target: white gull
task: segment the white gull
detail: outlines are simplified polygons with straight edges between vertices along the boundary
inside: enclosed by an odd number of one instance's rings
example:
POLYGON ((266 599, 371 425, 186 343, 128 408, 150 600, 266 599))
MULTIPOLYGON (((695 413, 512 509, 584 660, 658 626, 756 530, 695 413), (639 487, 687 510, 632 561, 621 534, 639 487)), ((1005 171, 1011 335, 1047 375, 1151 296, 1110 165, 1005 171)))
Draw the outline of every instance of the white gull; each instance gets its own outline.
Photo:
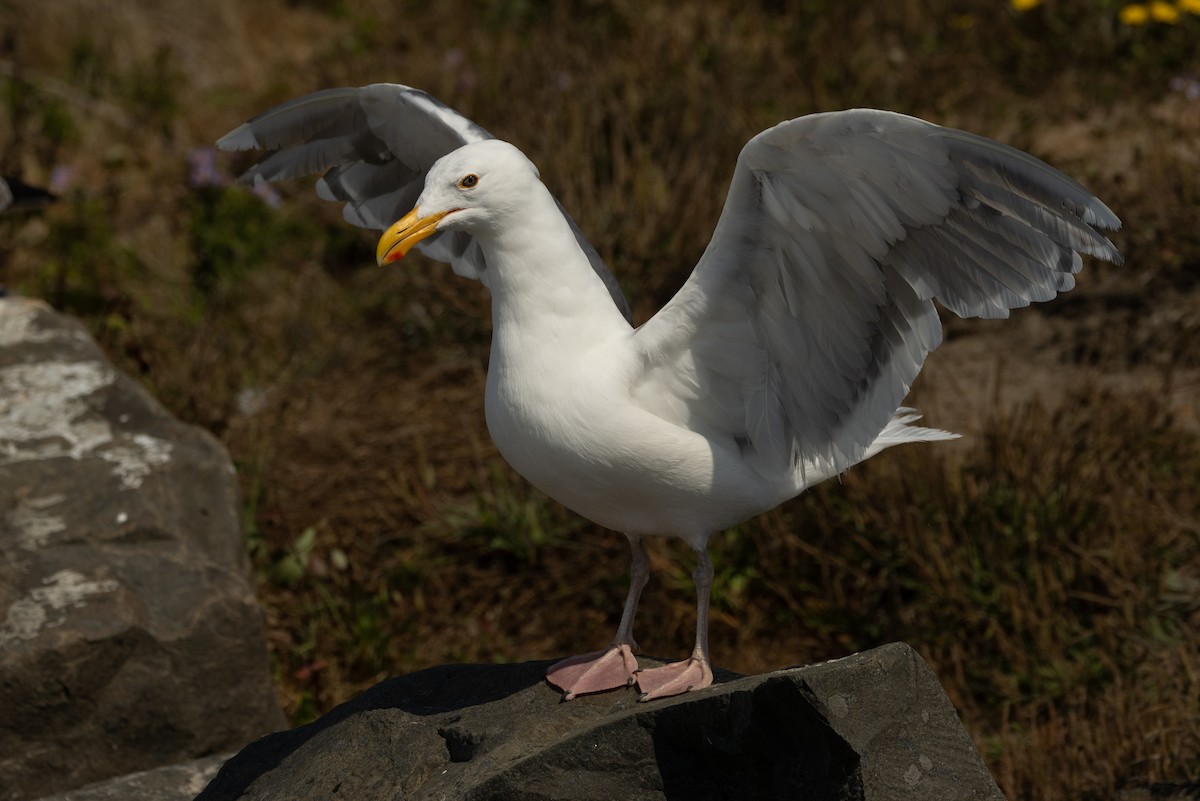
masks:
POLYGON ((391 263, 415 247, 485 285, 492 295, 493 339, 486 388, 486 423, 503 458, 539 489, 583 516, 626 535, 632 547, 631 585, 617 632, 609 647, 556 663, 546 676, 567 698, 636 683, 644 701, 711 685, 706 623, 713 568, 705 549, 711 535, 773 507, 894 444, 951 438, 953 434, 912 425, 918 416, 901 404, 926 357, 942 339, 934 299, 961 316, 999 317, 1072 288, 1084 254, 1119 263, 1119 252, 1101 231, 1121 224, 1103 203, 1062 173, 1028 154, 988 139, 899 114, 865 109, 815 114, 780 123, 750 139, 738 159, 725 207, 708 247, 678 294, 647 322, 636 329, 616 281, 522 153, 418 90, 390 83, 317 92, 266 111, 219 140, 224 149, 264 148, 272 151, 242 177, 248 181, 278 180, 325 170, 317 189, 327 199, 343 201, 349 223, 382 230, 377 261, 391 263), (645 536, 679 536, 697 552, 695 648, 686 660, 638 671, 632 621, 649 572, 645 536))

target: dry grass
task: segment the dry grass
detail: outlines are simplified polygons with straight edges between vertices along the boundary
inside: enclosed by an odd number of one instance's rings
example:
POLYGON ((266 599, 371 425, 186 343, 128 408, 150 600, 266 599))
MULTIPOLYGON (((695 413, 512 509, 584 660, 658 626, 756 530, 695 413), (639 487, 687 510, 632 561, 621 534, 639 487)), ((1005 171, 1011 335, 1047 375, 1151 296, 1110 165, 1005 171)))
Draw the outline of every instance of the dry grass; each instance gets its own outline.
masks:
MULTIPOLYGON (((1125 218, 1126 268, 1088 267, 1075 294, 999 324, 953 321, 916 394, 936 424, 973 432, 961 445, 893 451, 715 540, 714 653, 723 666, 747 672, 824 659, 892 640, 908 640, 932 663, 1010 799, 1111 798, 1118 783, 1200 776, 1200 409, 1200 239, 1195 224, 1200 178, 1200 105, 1169 89, 1170 78, 1200 74, 1194 42, 1200 17, 1174 26, 1122 30, 1104 3, 1064 0, 1019 16, 1004 2, 694 4, 496 1, 432 4, 416 12, 393 2, 62 2, 0 4, 7 113, 0 121, 4 169, 46 181, 55 165, 73 170, 62 204, 45 216, 1 222, 2 282, 84 316, 113 356, 181 416, 217 432, 235 457, 243 484, 248 538, 266 610, 281 698, 297 722, 313 717, 386 675, 453 660, 527 660, 589 649, 610 638, 625 586, 626 545, 542 498, 499 461, 482 422, 482 387, 490 329, 484 290, 419 259, 402 270, 376 271, 371 235, 348 230, 305 182, 286 188, 278 211, 237 190, 189 187, 186 155, 271 103, 320 87, 395 79, 427 89, 525 150, 618 273, 643 320, 680 284, 711 232, 737 151, 749 136, 788 115, 859 105, 889 108, 982 132, 1035 151, 1082 178, 1125 218)), ((687 549, 665 541, 652 548, 656 576, 645 597, 638 638, 650 654, 681 655, 693 624, 687 549)))

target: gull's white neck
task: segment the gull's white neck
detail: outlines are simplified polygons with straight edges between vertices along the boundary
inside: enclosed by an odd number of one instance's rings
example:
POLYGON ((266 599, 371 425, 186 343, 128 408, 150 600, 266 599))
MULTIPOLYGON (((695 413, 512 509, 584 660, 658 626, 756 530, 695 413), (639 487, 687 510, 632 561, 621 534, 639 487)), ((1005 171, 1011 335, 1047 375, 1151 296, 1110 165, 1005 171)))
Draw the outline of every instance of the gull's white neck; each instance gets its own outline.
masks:
POLYGON ((627 400, 635 362, 630 325, 618 311, 601 279, 597 276, 552 197, 540 184, 524 198, 519 212, 478 239, 487 260, 484 280, 492 294, 493 334, 485 397, 485 413, 491 437, 507 461, 538 488, 579 512, 592 513, 596 504, 586 466, 596 460, 607 461, 613 435, 607 411, 627 400))
POLYGON ((519 340, 541 345, 534 350, 583 348, 618 337, 627 337, 632 328, 618 310, 602 280, 593 269, 549 191, 539 182, 524 200, 521 209, 494 230, 476 234, 489 266, 482 277, 492 296, 493 338, 493 365, 496 350, 509 351, 519 340))

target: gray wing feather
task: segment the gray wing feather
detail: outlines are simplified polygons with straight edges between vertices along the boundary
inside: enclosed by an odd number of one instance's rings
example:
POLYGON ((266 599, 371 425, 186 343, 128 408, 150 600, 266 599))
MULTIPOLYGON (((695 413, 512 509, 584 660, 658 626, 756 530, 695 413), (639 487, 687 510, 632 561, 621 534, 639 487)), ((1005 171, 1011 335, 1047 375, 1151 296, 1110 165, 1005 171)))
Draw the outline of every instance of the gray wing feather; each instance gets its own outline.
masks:
POLYGON ((763 475, 809 470, 829 476, 856 463, 891 420, 928 355, 942 340, 934 299, 961 316, 1005 317, 1012 309, 1048 299, 1073 287, 1083 253, 1120 263, 1120 254, 1100 230, 1119 227, 1119 220, 1104 204, 1068 177, 1030 155, 985 138, 889 112, 856 110, 802 117, 756 135, 742 151, 723 214, 705 254, 678 295, 636 333, 648 366, 646 377, 665 391, 684 384, 693 388, 688 413, 713 432, 730 436, 763 475), (663 378, 666 364, 691 371, 687 381, 663 378), (721 357, 722 348, 743 355, 735 362, 721 357))
MULTIPOLYGON (((363 87, 328 89, 297 98, 263 112, 220 139, 217 146, 226 150, 266 149, 270 151, 241 177, 243 182, 276 181, 324 172, 316 185, 320 198, 344 203, 344 218, 352 225, 381 231, 413 207, 423 188, 426 173, 439 158, 465 144, 490 138, 492 134, 420 90, 397 84, 376 84, 363 87)), ((487 267, 482 251, 467 234, 456 232, 434 235, 417 246, 430 257, 447 262, 460 274, 477 279, 487 267)), ((567 216, 578 242, 627 320, 632 317, 615 278, 575 223, 567 216)))

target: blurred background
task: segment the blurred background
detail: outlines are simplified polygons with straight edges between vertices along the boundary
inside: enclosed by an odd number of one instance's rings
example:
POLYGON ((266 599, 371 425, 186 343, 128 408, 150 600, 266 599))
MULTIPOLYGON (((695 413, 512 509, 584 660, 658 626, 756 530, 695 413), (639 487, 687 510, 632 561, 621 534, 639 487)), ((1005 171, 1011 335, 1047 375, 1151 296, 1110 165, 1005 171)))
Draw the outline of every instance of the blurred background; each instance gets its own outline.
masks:
MULTIPOLYGON (((302 93, 333 86, 397 81, 424 89, 526 152, 617 275, 641 323, 680 286, 709 239, 740 147, 760 129, 805 113, 860 106, 887 108, 996 138, 1045 158, 1095 191, 1126 224, 1113 238, 1127 258, 1123 267, 1087 263, 1075 292, 1004 321, 946 320, 946 344, 931 357, 911 397, 931 425, 965 433, 957 443, 898 448, 715 540, 712 651, 719 666, 748 673, 825 660, 894 640, 910 642, 934 667, 1002 788, 1011 799, 1106 799, 1123 783, 1200 777, 1200 137, 1200 2, 1128 4, 1103 0, 765 0, 743 3, 324 0, 0 0, 0 5, 0 170, 59 196, 42 214, 0 218, 0 284, 83 318, 110 356, 181 418, 217 434, 239 467, 246 538, 268 624, 278 693, 294 724, 305 723, 385 677, 441 663, 543 659, 599 648, 614 632, 627 582, 627 543, 543 498, 505 465, 490 442, 481 412, 491 324, 485 290, 418 256, 386 270, 374 266, 375 234, 348 227, 305 179, 255 193, 232 183, 253 157, 215 153, 212 142, 257 112, 302 93)), ((695 622, 690 553, 680 542, 651 542, 654 575, 641 606, 637 636, 647 654, 683 657, 695 622)))

